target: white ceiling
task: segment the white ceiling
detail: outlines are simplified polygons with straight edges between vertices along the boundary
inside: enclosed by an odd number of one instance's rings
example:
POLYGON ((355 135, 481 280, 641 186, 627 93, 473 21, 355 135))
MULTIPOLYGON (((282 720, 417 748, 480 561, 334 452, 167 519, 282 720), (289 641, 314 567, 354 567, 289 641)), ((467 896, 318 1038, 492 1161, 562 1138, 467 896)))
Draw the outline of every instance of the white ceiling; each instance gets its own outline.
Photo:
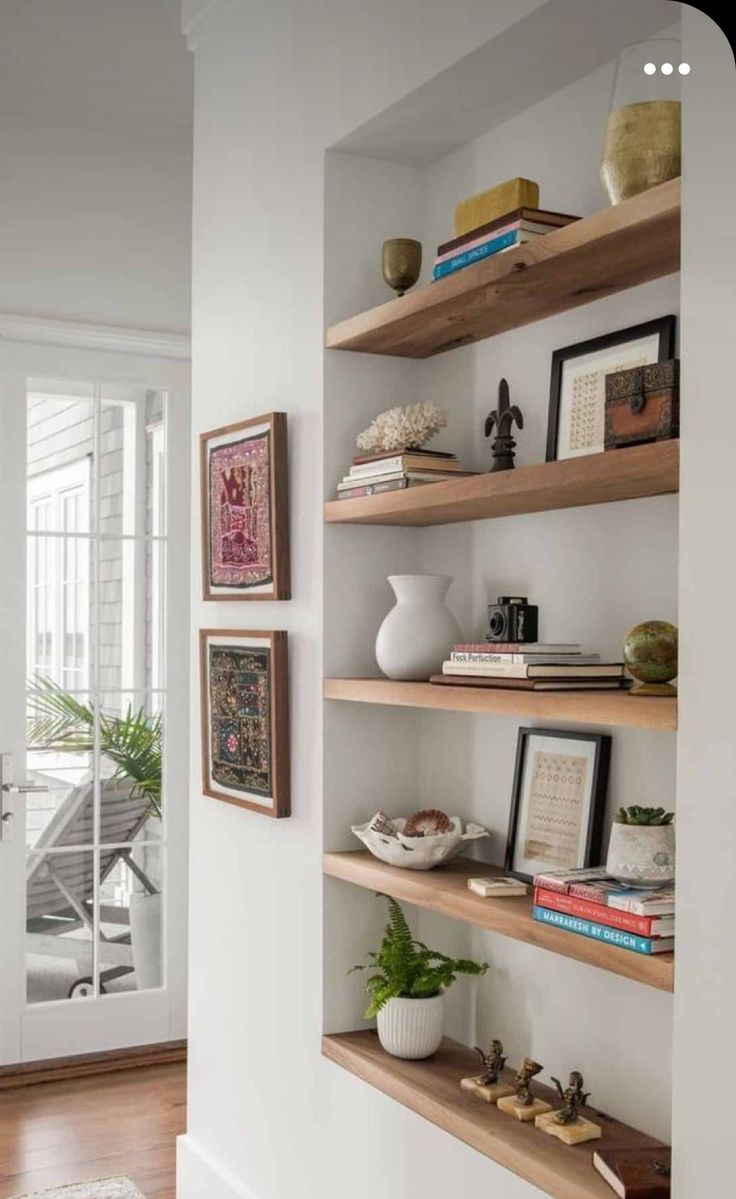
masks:
POLYGON ((191 137, 193 61, 179 30, 179 0, 0 0, 0 119, 28 121, 51 127, 56 125, 191 137))

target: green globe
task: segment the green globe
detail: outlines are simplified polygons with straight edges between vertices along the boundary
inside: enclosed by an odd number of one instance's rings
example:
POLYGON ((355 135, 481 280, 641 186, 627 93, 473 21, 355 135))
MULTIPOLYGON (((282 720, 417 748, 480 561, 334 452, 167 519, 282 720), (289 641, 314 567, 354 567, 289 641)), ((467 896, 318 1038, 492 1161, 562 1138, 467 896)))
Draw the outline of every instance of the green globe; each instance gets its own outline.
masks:
POLYGON ((648 621, 635 626, 626 637, 623 647, 623 655, 626 666, 631 675, 645 684, 666 684, 678 675, 678 631, 676 626, 664 621, 648 621))

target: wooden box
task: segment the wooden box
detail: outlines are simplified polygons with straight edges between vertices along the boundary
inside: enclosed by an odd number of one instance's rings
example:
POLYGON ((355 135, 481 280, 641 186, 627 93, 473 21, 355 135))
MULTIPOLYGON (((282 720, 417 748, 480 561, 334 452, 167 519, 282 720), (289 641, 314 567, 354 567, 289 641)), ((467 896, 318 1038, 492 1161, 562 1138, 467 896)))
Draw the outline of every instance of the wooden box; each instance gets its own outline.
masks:
POLYGON ((673 360, 641 366, 608 374, 605 380, 605 450, 679 437, 679 360, 673 360))

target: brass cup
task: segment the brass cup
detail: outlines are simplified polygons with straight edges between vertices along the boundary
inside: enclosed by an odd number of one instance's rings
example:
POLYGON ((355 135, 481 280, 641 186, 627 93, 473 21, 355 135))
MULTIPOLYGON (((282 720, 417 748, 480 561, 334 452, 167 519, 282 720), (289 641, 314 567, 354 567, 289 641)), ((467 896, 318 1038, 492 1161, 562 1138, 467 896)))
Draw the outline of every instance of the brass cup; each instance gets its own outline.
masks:
POLYGON ((394 238, 383 242, 381 260, 383 279, 400 297, 418 281, 422 262, 422 247, 420 242, 413 239, 403 238, 394 238))
POLYGON ((611 112, 608 119, 604 153, 601 165, 601 179, 613 205, 681 174, 681 102, 674 100, 659 100, 628 104, 611 112))

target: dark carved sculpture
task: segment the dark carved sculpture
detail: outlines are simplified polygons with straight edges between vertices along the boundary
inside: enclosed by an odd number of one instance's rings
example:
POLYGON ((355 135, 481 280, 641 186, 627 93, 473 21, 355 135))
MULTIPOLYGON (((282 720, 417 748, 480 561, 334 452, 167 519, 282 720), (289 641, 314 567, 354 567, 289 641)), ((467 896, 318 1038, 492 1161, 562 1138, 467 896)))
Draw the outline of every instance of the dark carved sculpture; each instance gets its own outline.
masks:
POLYGON ((482 1085, 494 1085, 498 1083, 499 1075, 505 1064, 507 1059, 503 1052, 503 1046, 500 1040, 494 1039, 487 1054, 478 1046, 474 1047, 483 1064, 484 1072, 477 1080, 482 1085))
POLYGON ((514 422, 521 430, 523 426, 523 414, 517 405, 509 405, 509 387, 506 379, 502 378, 499 385, 498 408, 489 413, 485 422, 485 436, 489 437, 495 431, 495 438, 492 444, 493 463, 490 472, 513 469, 516 443, 511 432, 514 422))
POLYGON ((570 1073, 568 1086, 563 1089, 560 1080, 553 1076, 552 1080, 555 1084, 559 1097, 565 1105, 554 1114, 557 1122, 566 1125, 576 1122, 580 1117, 579 1109, 587 1103, 590 1093, 584 1091, 584 1080, 582 1074, 576 1070, 570 1073))
POLYGON ((532 1059, 526 1058, 515 1074, 516 1104, 522 1108, 533 1104, 533 1098, 530 1087, 531 1080, 542 1071, 543 1066, 532 1059))

